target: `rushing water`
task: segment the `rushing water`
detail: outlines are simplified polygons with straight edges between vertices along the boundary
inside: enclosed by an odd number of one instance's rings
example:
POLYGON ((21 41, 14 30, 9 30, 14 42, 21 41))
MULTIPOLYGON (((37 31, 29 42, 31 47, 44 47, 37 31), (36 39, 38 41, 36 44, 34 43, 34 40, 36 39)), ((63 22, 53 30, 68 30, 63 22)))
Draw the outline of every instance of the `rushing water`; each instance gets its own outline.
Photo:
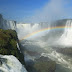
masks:
MULTIPOLYGON (((34 33, 32 32, 37 31, 47 27, 49 27, 52 25, 48 24, 18 24, 17 26, 17 30, 19 38, 20 39, 24 37, 27 38, 22 41, 21 42, 24 47, 26 50, 27 51, 36 52, 36 56, 35 54, 31 55, 30 55, 25 52, 25 59, 28 60, 30 59, 33 60, 40 57, 40 56, 44 56, 47 57, 53 61, 55 61, 57 64, 56 68, 56 72, 72 72, 72 57, 69 56, 58 52, 56 50, 57 48, 64 47, 62 48, 67 47, 71 47, 72 45, 72 27, 71 29, 72 25, 72 20, 66 20, 64 23, 63 20, 60 24, 60 22, 54 25, 57 26, 61 26, 59 25, 63 26, 62 25, 64 26, 65 24, 65 28, 56 29, 52 30, 48 30, 43 32, 41 32, 35 35, 28 37, 30 36, 26 37, 24 36, 27 36, 29 34, 34 33), (56 49, 55 48, 56 46, 56 49)), ((23 52, 23 49, 22 50, 23 52)))
POLYGON ((46 45, 44 41, 43 43, 40 41, 41 42, 37 41, 39 42, 35 41, 37 42, 33 41, 30 41, 25 44, 22 45, 26 48, 26 51, 37 52, 37 55, 31 55, 25 54, 26 56, 26 60, 33 60, 40 57, 41 56, 47 57, 53 61, 55 61, 57 64, 56 68, 56 72, 62 71, 63 72, 72 72, 72 58, 66 55, 64 55, 60 53, 56 52, 57 51, 50 46, 49 47, 47 43, 46 45))
POLYGON ((58 41, 61 42, 59 43, 65 46, 72 46, 72 20, 68 20, 66 23, 66 25, 64 31, 64 32, 58 41))

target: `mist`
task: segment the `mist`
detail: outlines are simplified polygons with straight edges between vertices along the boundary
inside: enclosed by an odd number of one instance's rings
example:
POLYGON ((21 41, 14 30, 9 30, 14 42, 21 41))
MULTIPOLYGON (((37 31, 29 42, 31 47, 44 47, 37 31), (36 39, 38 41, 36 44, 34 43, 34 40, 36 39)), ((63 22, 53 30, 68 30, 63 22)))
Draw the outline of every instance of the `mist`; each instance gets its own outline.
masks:
POLYGON ((28 17, 24 19, 24 22, 34 23, 43 22, 49 22, 61 19, 68 19, 72 18, 71 14, 72 16, 71 12, 72 14, 72 6, 69 4, 71 4, 71 0, 51 0, 47 3, 41 8, 35 11, 34 15, 28 17))

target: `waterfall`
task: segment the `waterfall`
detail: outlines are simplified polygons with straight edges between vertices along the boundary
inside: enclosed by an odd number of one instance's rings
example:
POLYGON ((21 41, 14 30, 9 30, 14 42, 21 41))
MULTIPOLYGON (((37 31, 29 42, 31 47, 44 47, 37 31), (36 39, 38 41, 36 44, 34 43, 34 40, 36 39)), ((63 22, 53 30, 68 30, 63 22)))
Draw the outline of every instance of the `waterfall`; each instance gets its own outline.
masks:
POLYGON ((64 32, 60 38, 57 42, 62 45, 67 46, 72 46, 72 20, 67 20, 66 25, 64 31, 64 32))
MULTIPOLYGON (((71 40, 72 34, 72 27, 71 29, 72 25, 72 20, 70 20, 64 19, 66 20, 62 20, 56 21, 57 22, 51 24, 47 23, 40 23, 30 24, 26 24, 20 23, 16 25, 17 28, 16 29, 19 39, 21 39, 28 35, 29 34, 30 34, 39 30, 40 30, 50 27, 50 28, 53 27, 58 27, 54 29, 50 29, 45 36, 45 30, 44 33, 40 33, 40 35, 38 34, 37 36, 40 38, 36 39, 34 34, 34 39, 36 40, 32 40, 33 38, 33 36, 29 37, 31 38, 29 40, 27 36, 27 39, 22 41, 21 43, 22 45, 25 49, 22 48, 22 51, 24 54, 25 56, 25 60, 33 60, 33 61, 40 56, 42 56, 47 57, 53 61, 55 61, 57 65, 57 67, 60 66, 56 71, 56 72, 60 72, 59 71, 60 68, 64 69, 60 71, 65 72, 72 72, 72 62, 71 64, 72 58, 68 56, 63 54, 56 51, 55 46, 59 45, 62 46, 62 45, 67 46, 71 46, 72 42, 72 38, 71 40), (31 57, 30 52, 32 55, 33 51, 35 53, 36 51, 37 55, 35 57, 34 53, 31 57), (24 53, 24 49, 26 52, 24 53)), ((57 48, 60 46, 56 47, 57 48)))
POLYGON ((0 72, 27 72, 27 71, 23 65, 21 64, 17 58, 11 55, 0 55, 0 72))
POLYGON ((0 28, 5 30, 9 29, 16 30, 16 21, 11 20, 7 20, 3 19, 2 15, 0 13, 0 28))
POLYGON ((3 21, 3 29, 8 30, 6 29, 10 29, 15 30, 16 28, 16 21, 4 20, 3 21))
MULTIPOLYGON (((45 28, 49 27, 49 24, 47 23, 40 23, 30 24, 26 24, 18 23, 20 24, 16 24, 16 30, 18 34, 19 39, 21 39, 27 35, 40 30, 45 28)), ((45 35, 41 33, 42 34, 37 35, 40 36, 45 35)))

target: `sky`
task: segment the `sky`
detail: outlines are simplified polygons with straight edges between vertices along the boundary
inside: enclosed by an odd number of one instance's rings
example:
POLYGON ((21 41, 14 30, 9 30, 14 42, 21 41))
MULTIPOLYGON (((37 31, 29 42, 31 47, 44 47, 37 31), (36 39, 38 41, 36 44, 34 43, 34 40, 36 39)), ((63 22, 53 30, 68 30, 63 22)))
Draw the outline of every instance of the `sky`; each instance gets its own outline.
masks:
POLYGON ((72 0, 0 0, 0 12, 3 16, 5 19, 14 20, 16 20, 18 22, 33 23, 44 22, 46 22, 54 20, 61 19, 72 18, 72 0))

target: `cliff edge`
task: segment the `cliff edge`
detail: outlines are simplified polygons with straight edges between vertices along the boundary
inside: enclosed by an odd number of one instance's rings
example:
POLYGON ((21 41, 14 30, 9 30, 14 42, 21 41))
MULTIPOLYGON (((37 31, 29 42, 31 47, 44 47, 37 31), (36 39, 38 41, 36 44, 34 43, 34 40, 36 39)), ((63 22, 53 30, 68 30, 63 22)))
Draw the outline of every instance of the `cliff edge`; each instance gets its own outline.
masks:
POLYGON ((9 30, 11 29, 7 30, 0 29, 0 54, 5 55, 12 55, 16 57, 17 57, 18 60, 24 65, 25 65, 24 58, 23 54, 21 53, 20 52, 18 48, 17 47, 18 40, 16 31, 14 30, 9 30))

